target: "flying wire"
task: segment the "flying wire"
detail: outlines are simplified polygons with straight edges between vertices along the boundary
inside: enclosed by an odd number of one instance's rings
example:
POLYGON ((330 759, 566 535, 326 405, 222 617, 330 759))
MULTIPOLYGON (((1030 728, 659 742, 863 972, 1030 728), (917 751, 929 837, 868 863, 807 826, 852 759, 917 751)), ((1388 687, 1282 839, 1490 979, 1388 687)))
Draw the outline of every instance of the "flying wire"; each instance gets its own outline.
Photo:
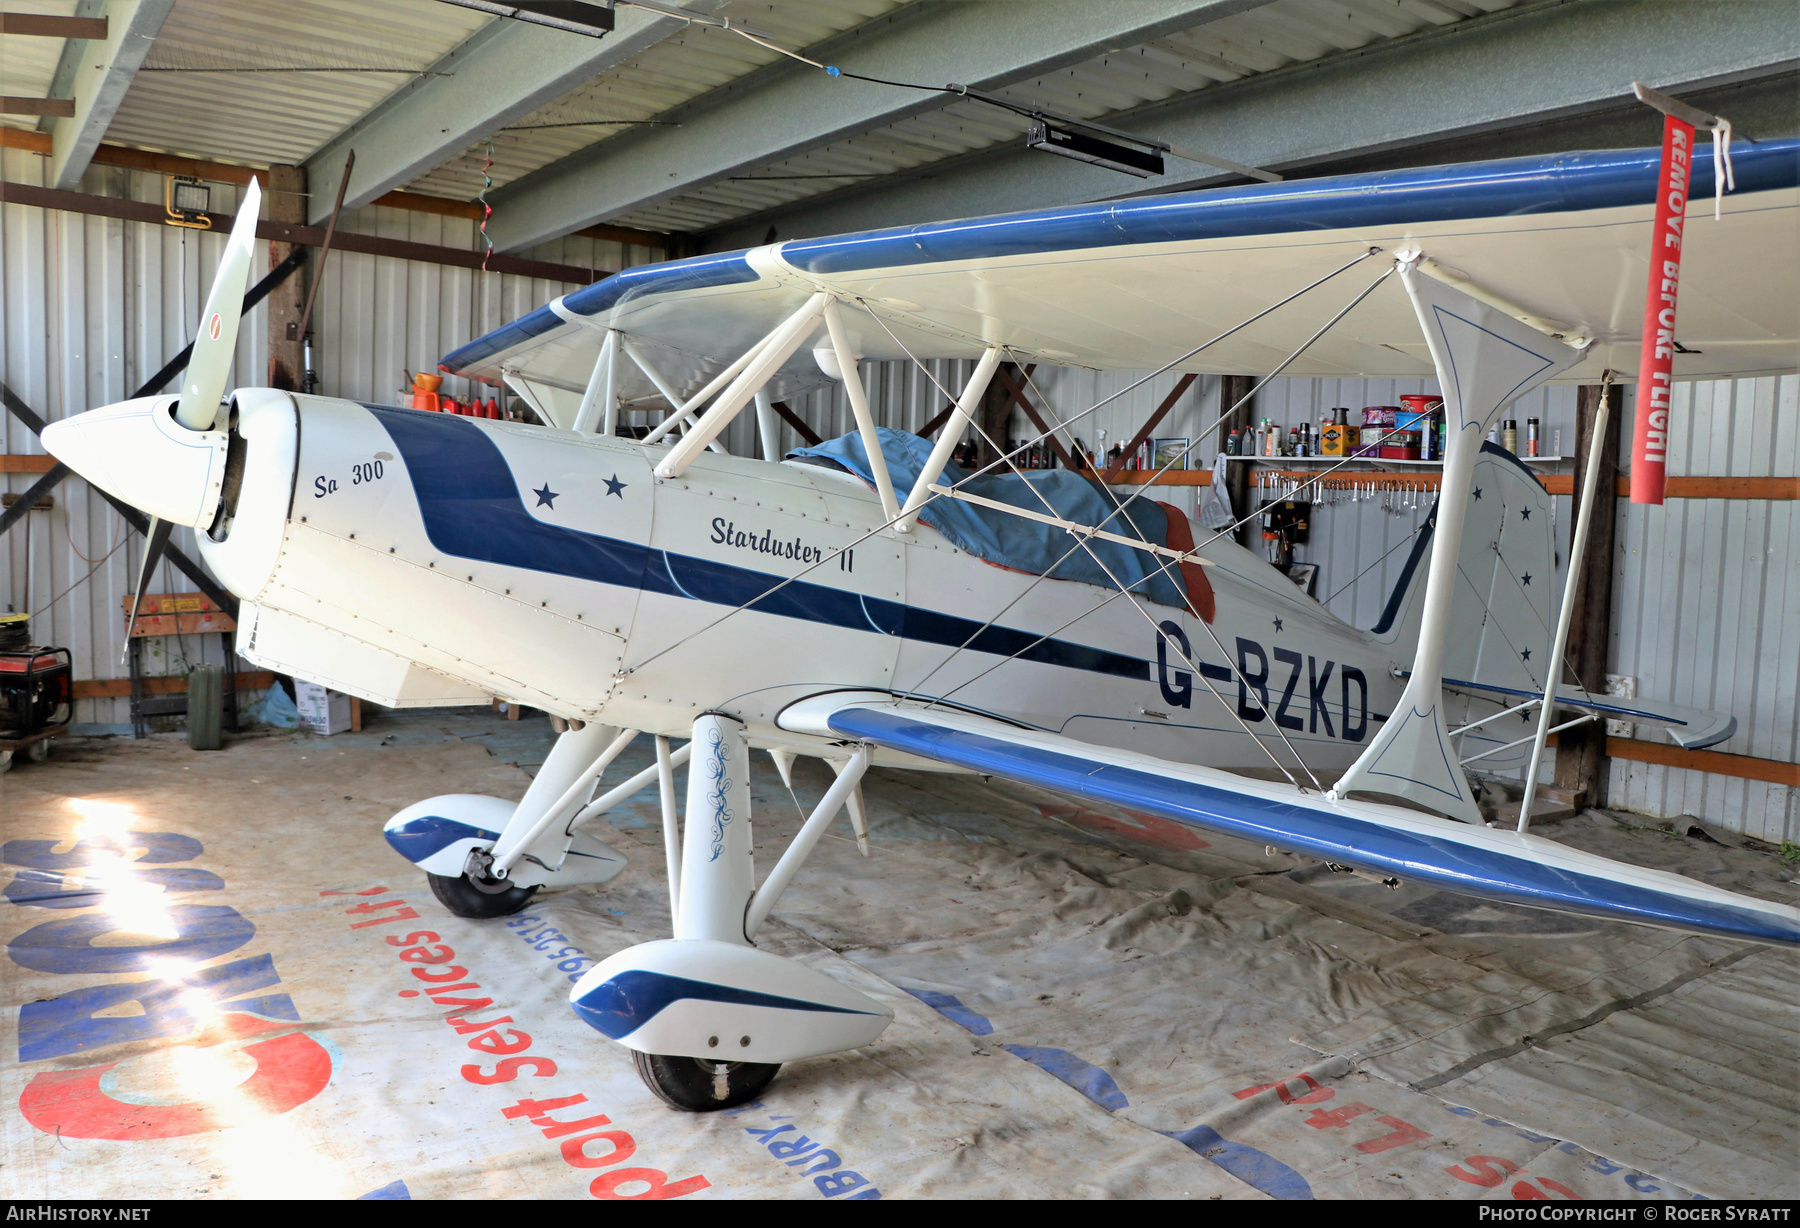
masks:
MULTIPOLYGON (((1294 362, 1322 336, 1345 317, 1353 309, 1363 301, 1395 271, 1395 266, 1391 266, 1365 288, 1348 304, 1337 313, 1305 341, 1293 353, 1266 376, 1229 409, 1224 411, 1207 430, 1215 429, 1219 423, 1223 421, 1238 408, 1247 403, 1268 383, 1294 362)), ((1098 529, 1109 523, 1123 512, 1127 506, 1143 496, 1143 491, 1149 489, 1149 485, 1154 483, 1156 479, 1166 472, 1186 456, 1187 452, 1191 450, 1194 445, 1191 441, 1180 453, 1152 475, 1149 481, 1139 491, 1134 493, 1123 501, 1119 501, 1113 496, 1116 505, 1113 511, 1097 526, 1091 526, 1092 529, 1098 529)), ((1240 685, 1246 689, 1246 695, 1252 689, 1244 675, 1240 666, 1233 664, 1231 656, 1226 651, 1209 624, 1202 618, 1201 623, 1207 631, 1209 638, 1213 639, 1227 665, 1238 679, 1240 685)), ((1319 783, 1314 775, 1282 730, 1277 722, 1274 726, 1274 731, 1288 747, 1302 767, 1313 779, 1315 784, 1319 783)), ((880 316, 871 311, 870 313, 902 350, 907 353, 910 358, 924 370, 923 366, 916 357, 912 355, 887 326, 880 316)), ((1205 674, 1191 659, 1189 653, 1183 651, 1179 645, 1170 644, 1169 647, 1174 647, 1177 653, 1195 674, 1205 680, 1205 674)), ((1089 554, 1114 583, 1122 592, 1124 587, 1117 580, 1094 553, 1092 549, 1086 545, 1085 538, 1080 544, 1087 549, 1089 554)), ((1162 635, 1161 627, 1156 624, 1155 619, 1134 600, 1133 605, 1150 623, 1158 635, 1162 635)), ((1246 516, 1228 529, 1222 530, 1207 540, 1207 544, 1215 541, 1226 532, 1234 530, 1238 524, 1246 523, 1253 518, 1255 513, 1246 516)), ((980 472, 984 473, 995 464, 1005 463, 1017 470, 1013 464, 1012 457, 1016 452, 1003 454, 1001 459, 983 468, 980 472)), ((1264 746, 1265 753, 1270 753, 1270 758, 1274 760, 1273 754, 1267 751, 1267 748, 1260 737, 1258 737, 1244 724, 1245 731, 1255 738, 1259 746, 1264 746)), ((1343 267, 1349 267, 1374 254, 1379 248, 1373 248, 1351 263, 1343 267)), ((1040 500, 1045 502, 1046 506, 1054 515, 1056 511, 1036 488, 1026 484, 1037 494, 1040 500)), ((954 490, 960 487, 975 476, 979 476, 978 472, 954 484, 950 489, 954 490)), ((1276 766, 1288 776, 1291 782, 1297 784, 1285 767, 1276 760, 1276 766)), ((1053 434, 1053 430, 1042 433, 1033 443, 1041 441, 1053 434)), ((1201 547, 1197 546, 1187 554, 1189 558, 1198 558, 1198 551, 1201 547)), ((1081 417, 1094 411, 1099 406, 1094 406, 1076 417, 1081 417)), ((975 429, 982 434, 983 438, 987 438, 986 433, 976 424, 975 429)), ((1243 724, 1242 717, 1232 709, 1233 715, 1237 717, 1241 725, 1243 724)), ((1219 695, 1216 689, 1212 688, 1209 680, 1208 687, 1215 695, 1219 695)), ((1168 563, 1162 563, 1163 568, 1166 574, 1168 563)), ((1110 596, 1100 604, 1105 604, 1111 600, 1110 596)), ((1058 423, 1066 429, 1068 423, 1058 423)), ((928 378, 932 378, 928 370, 926 372, 928 378)), ((990 438, 990 446, 995 446, 990 438)), ((934 377, 932 381, 935 385, 936 381, 934 377)), ((1077 419, 1069 419, 1070 423, 1077 419)), ((955 651, 959 652, 963 649, 959 648, 955 651)), ((1224 702, 1222 695, 1218 697, 1224 702)), ((1177 363, 1183 359, 1176 359, 1177 363)), ((1201 437, 1207 432, 1203 431, 1201 437)), ((995 451, 999 451, 997 445, 995 451)), ((1166 366, 1164 370, 1170 369, 1166 366)), ((867 305, 863 304, 866 310, 867 305)), ((1321 784, 1321 791, 1324 791, 1321 784)), ((1100 607, 1096 606, 1096 610, 1100 607)))
MULTIPOLYGON (((1128 587, 1115 575, 1113 571, 1098 554, 1091 543, 1092 539, 1091 535, 1075 534, 1073 530, 1068 530, 1076 537, 1077 545, 1086 552, 1090 559, 1102 572, 1112 584, 1113 588, 1130 599, 1131 606, 1146 620, 1157 635, 1162 635, 1162 631, 1154 616, 1144 609, 1137 595, 1134 591, 1138 586, 1148 582, 1149 577, 1139 581, 1128 587)), ((1061 519, 1060 513, 1038 486, 1028 480, 1013 458, 1017 454, 1005 452, 1000 445, 988 435, 985 429, 978 422, 971 422, 971 426, 982 439, 997 452, 1002 453, 999 463, 1005 463, 1023 483, 1026 489, 1030 491, 1044 506, 1051 515, 1061 519)), ((1296 788, 1300 787, 1298 782, 1261 739, 1256 737, 1243 722, 1241 714, 1234 713, 1245 730, 1270 758, 1276 767, 1296 788)), ((1274 731, 1288 747, 1302 767, 1313 779, 1316 786, 1323 792, 1324 790, 1296 750, 1277 724, 1274 731)), ((923 365, 904 345, 880 317, 871 312, 871 314, 895 343, 899 347, 908 354, 914 363, 919 365, 921 370, 926 370, 923 365)), ((1183 652, 1176 645, 1176 650, 1196 675, 1204 676, 1197 665, 1192 662, 1187 653, 1183 652)), ((1113 516, 1123 510, 1122 505, 1113 512, 1113 516)), ((1243 680, 1240 671, 1239 676, 1242 684, 1248 686, 1247 682, 1243 680)), ((959 487, 969 479, 965 479, 955 485, 959 487)), ((936 383, 935 379, 926 371, 927 376, 936 383)), ((1219 646, 1222 655, 1224 653, 1223 646, 1219 646)), ((1213 634, 1208 626, 1209 635, 1213 634)), ((1218 638, 1213 636, 1216 644, 1218 638)))

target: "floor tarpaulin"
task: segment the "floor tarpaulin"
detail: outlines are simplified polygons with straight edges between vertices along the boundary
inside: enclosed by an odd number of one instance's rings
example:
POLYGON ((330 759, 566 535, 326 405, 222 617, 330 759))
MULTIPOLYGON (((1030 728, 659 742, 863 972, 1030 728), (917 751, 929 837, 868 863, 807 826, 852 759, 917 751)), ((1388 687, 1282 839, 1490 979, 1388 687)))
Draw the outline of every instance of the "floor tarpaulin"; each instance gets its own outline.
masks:
MULTIPOLYGON (((566 1001, 571 980, 615 950, 669 934, 654 788, 594 828, 632 863, 607 886, 543 894, 521 915, 493 922, 453 918, 379 836, 387 815, 425 796, 460 791, 519 797, 550 742, 543 723, 441 712, 381 717, 360 734, 247 738, 209 755, 168 737, 66 744, 50 761, 0 776, 7 900, 5 1161, 0 1187, 8 1197, 1049 1197, 1794 1198, 1800 1189, 1800 955, 1385 886, 1167 823, 964 776, 874 771, 866 783, 873 843, 865 860, 843 824, 817 848, 758 940, 892 1006, 897 1019, 874 1046, 787 1066, 759 1102, 721 1115, 675 1113, 642 1087, 628 1053, 579 1022, 566 1001)), ((1775 855, 1592 813, 1544 829, 1558 840, 1775 898, 1800 898, 1775 855)), ((752 775, 758 860, 765 873, 800 822, 797 804, 761 755, 752 775)), ((815 803, 831 777, 805 759, 795 772, 799 806, 815 803)), ((633 746, 622 770, 648 763, 649 747, 633 746)))

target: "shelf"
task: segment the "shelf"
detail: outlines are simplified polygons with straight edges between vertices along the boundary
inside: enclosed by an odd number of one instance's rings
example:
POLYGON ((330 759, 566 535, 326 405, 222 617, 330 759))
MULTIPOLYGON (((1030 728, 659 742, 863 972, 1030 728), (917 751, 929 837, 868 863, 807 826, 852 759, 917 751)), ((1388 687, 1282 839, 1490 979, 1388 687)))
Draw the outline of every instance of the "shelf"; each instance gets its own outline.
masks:
MULTIPOLYGON (((1302 464, 1328 464, 1351 463, 1396 466, 1441 467, 1443 462, 1439 460, 1409 460, 1362 456, 1350 457, 1302 457, 1234 456, 1227 455, 1226 461, 1260 462, 1277 465, 1302 464)), ((1537 457, 1515 456, 1523 464, 1552 464, 1574 459, 1570 457, 1537 457)))

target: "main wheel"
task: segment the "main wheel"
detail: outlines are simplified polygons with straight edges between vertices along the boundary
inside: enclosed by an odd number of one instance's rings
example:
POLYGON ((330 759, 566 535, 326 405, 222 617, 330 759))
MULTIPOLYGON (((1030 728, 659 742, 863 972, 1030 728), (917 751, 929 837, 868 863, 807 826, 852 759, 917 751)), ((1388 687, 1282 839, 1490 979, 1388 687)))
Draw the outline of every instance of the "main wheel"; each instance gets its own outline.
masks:
POLYGON ((539 888, 510 886, 498 880, 488 879, 476 881, 466 876, 443 876, 427 872, 427 877, 433 894, 450 911, 459 917, 482 919, 511 915, 525 909, 539 888))
POLYGON ((34 763, 41 763, 47 760, 50 750, 50 739, 46 738, 32 743, 26 748, 29 760, 34 763))
POLYGON ((646 1086, 660 1099, 676 1109, 692 1112, 714 1111, 735 1106, 753 1099, 767 1087, 780 1069, 780 1063, 731 1062, 634 1052, 635 1067, 646 1086))

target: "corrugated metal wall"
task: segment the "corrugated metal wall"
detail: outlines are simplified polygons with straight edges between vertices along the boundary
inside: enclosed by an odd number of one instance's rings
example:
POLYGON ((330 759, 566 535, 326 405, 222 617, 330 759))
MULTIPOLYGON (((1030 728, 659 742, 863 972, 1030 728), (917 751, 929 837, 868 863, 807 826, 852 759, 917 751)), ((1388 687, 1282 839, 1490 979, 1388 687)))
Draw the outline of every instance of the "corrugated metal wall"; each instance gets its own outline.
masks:
MULTIPOLYGON (((1721 750, 1793 762, 1800 748, 1794 698, 1800 691, 1800 560, 1795 557, 1793 502, 1673 500, 1660 511, 1619 503, 1613 672, 1637 678, 1640 694, 1731 711, 1739 731, 1721 750)), ((121 398, 186 342, 215 267, 224 236, 9 205, 0 207, 0 377, 49 420, 121 398)), ((438 356, 574 287, 542 281, 339 252, 332 255, 315 311, 322 393, 394 403, 412 370, 432 368, 438 356)), ((38 638, 72 647, 82 678, 120 677, 121 607, 141 543, 125 534, 120 517, 77 479, 59 487, 54 511, 33 513, 0 544, 0 607, 40 611, 38 638)), ((1681 385, 1675 418, 1686 427, 1671 456, 1671 473, 1722 476, 1793 475, 1800 470, 1800 377, 1681 385)), ((1334 613, 1360 626, 1373 624, 1429 506, 1419 499, 1339 497, 1319 504, 1298 559, 1321 564, 1318 594, 1334 613)), ((1682 770, 1614 762, 1613 803, 1658 815, 1690 814, 1770 840, 1800 839, 1797 790, 1682 770)), ((1083 415, 1074 432, 1096 450, 1127 441, 1176 383, 1173 374, 1151 378, 1089 415, 1083 411, 1135 383, 1136 374, 1040 367, 1028 392, 1060 420, 1083 415)), ((871 399, 881 425, 916 431, 960 391, 971 362, 881 363, 870 375, 871 399)), ((1258 396, 1252 414, 1287 426, 1318 419, 1334 405, 1394 404, 1401 393, 1433 390, 1420 381, 1275 380, 1258 396)), ((345 230, 473 249, 479 240, 469 220, 373 208, 346 219, 345 230)), ((1191 453, 1192 468, 1211 468, 1220 380, 1202 376, 1158 428, 1158 438, 1204 438, 1191 453)), ((573 237, 528 253, 538 259, 620 268, 649 259, 651 252, 573 237)), ((1517 406, 1516 418, 1540 417, 1547 454, 1559 429, 1567 449, 1574 445, 1574 390, 1553 387, 1517 406)), ((184 673, 193 663, 223 659, 216 637, 151 640, 150 671, 184 673)), ((853 429, 847 399, 833 386, 794 400, 791 408, 827 438, 853 429)), ((96 167, 86 191, 160 201, 161 177, 96 167)), ((242 329, 235 383, 259 383, 266 368, 266 324, 259 309, 242 329)), ((0 169, 7 180, 41 183, 41 158, 0 150, 0 169)), ((77 719, 115 727, 127 721, 125 700, 84 700, 77 719)), ((756 455, 754 417, 746 412, 724 437, 732 452, 756 455)), ((42 452, 30 433, 9 418, 0 425, 7 454, 42 452)), ((1200 487, 1164 487, 1156 496, 1194 514, 1200 487)), ((186 591, 187 580, 165 565, 155 591, 186 591)), ((1558 541, 1566 544, 1569 499, 1557 498, 1558 541)), ((8 474, 3 489, 21 493, 36 475, 8 474)), ((233 190, 214 187, 220 209, 235 207, 233 190)), ((452 379, 446 390, 466 399, 472 388, 452 379)), ((1030 428, 1018 414, 1010 434, 1023 438, 1030 428)), ((191 552, 192 532, 179 529, 176 542, 191 552)), ((785 448, 802 441, 784 424, 785 448)))
MULTIPOLYGON (((1612 671, 1638 679, 1639 693, 1733 713, 1739 720, 1737 735, 1714 749, 1793 763, 1800 758, 1796 705, 1800 690, 1800 521, 1793 501, 1672 499, 1659 509, 1619 501, 1612 671)), ((1795 477, 1800 467, 1800 377, 1677 384, 1669 464, 1670 474, 1795 477)), ((1766 840, 1800 842, 1800 789, 1685 770, 1614 760, 1610 798, 1618 806, 1663 816, 1695 815, 1766 840)))

